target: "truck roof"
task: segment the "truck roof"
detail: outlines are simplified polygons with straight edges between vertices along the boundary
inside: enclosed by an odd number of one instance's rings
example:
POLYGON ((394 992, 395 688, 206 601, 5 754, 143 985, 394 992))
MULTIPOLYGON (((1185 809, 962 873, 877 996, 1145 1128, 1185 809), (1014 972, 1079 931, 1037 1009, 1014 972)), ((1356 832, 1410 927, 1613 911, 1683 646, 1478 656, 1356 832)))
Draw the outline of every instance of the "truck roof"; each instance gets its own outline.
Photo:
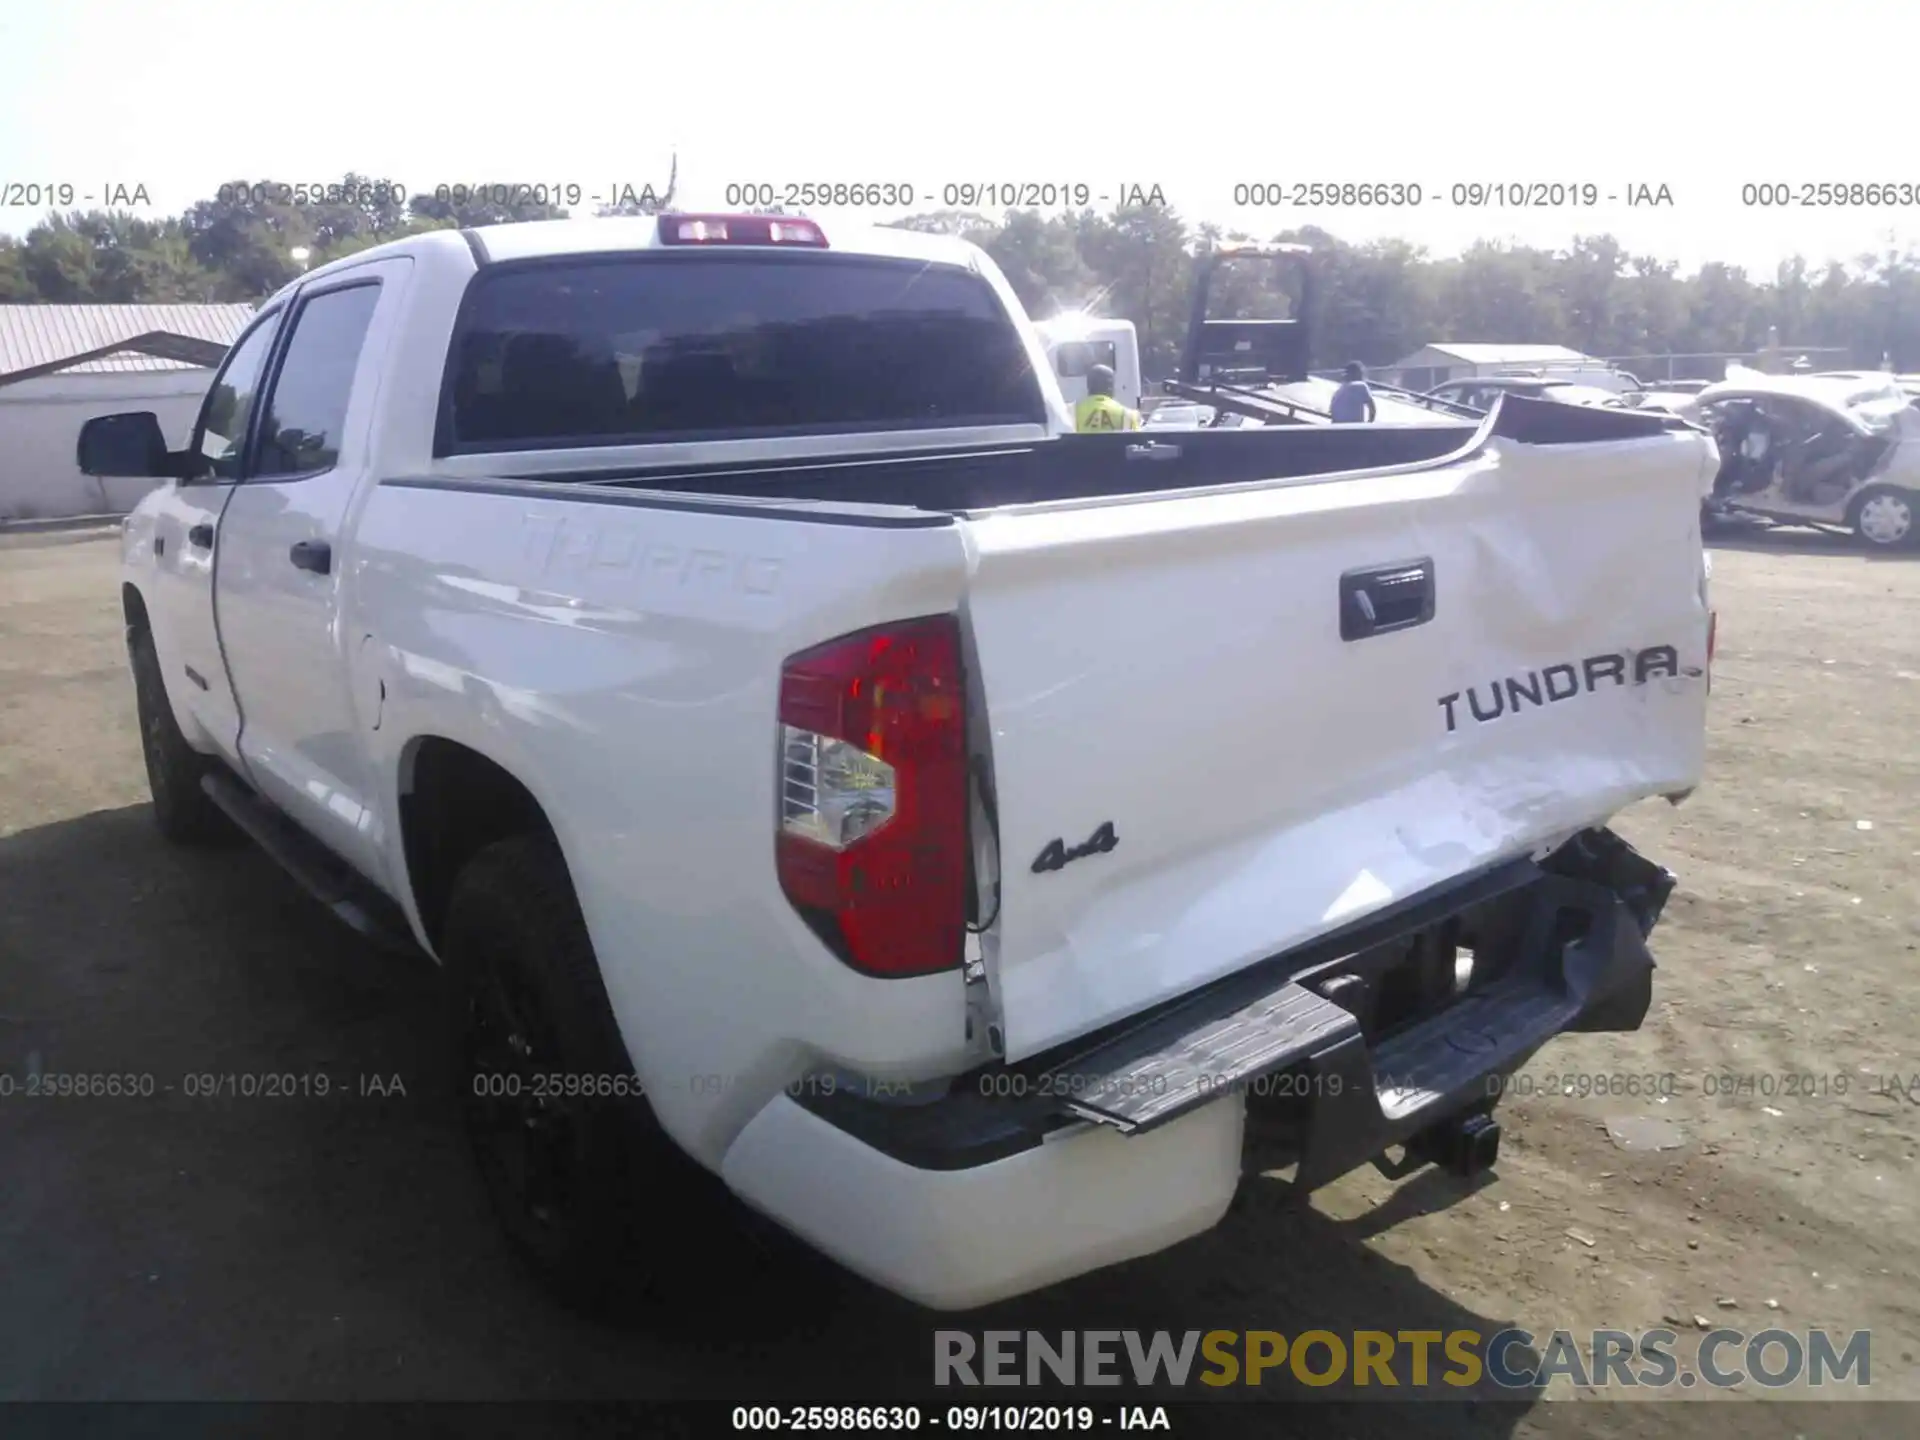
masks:
MULTIPOLYGON (((660 248, 660 222, 703 212, 674 212, 660 216, 614 217, 512 222, 465 230, 446 229, 423 232, 359 251, 304 274, 272 297, 277 300, 301 284, 370 260, 398 255, 445 254, 469 250, 484 263, 556 256, 599 254, 660 248)), ((804 216, 825 235, 828 253, 914 260, 978 269, 979 247, 958 237, 874 225, 822 225, 804 216)))

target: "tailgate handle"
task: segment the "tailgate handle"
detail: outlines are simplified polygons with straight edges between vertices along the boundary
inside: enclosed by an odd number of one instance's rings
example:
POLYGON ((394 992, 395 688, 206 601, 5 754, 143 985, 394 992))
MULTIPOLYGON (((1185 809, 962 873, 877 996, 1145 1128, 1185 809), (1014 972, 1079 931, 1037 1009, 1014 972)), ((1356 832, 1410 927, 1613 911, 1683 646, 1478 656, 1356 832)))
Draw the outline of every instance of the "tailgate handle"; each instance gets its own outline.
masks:
POLYGON ((1424 624, 1435 616, 1436 595, 1433 560, 1425 558, 1345 572, 1339 579, 1340 630, 1343 641, 1354 641, 1424 624))

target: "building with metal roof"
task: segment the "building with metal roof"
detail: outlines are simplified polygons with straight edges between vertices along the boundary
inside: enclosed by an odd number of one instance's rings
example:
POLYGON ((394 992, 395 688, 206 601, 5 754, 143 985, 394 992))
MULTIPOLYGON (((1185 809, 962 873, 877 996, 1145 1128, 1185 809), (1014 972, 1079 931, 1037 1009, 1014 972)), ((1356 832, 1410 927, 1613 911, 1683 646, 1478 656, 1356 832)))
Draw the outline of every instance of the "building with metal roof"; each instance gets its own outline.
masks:
POLYGON ((252 318, 255 307, 245 304, 0 304, 0 386, 51 373, 149 373, 214 366, 252 318))
POLYGON ((1402 377, 1399 383, 1422 391, 1449 380, 1537 369, 1557 372, 1588 367, 1605 368, 1605 363, 1565 346, 1544 344, 1470 343, 1441 342, 1426 346, 1387 368, 1402 377))
POLYGON ((1461 365, 1486 367, 1581 363, 1594 358, 1565 346, 1548 344, 1446 343, 1431 344, 1402 361, 1402 365, 1452 362, 1461 365))
POLYGON ((152 481, 87 477, 77 467, 77 438, 83 422, 95 416, 125 411, 153 411, 174 448, 184 447, 219 363, 255 314, 251 305, 100 305, 0 304, 0 520, 56 518, 97 513, 123 514, 152 486, 152 481))

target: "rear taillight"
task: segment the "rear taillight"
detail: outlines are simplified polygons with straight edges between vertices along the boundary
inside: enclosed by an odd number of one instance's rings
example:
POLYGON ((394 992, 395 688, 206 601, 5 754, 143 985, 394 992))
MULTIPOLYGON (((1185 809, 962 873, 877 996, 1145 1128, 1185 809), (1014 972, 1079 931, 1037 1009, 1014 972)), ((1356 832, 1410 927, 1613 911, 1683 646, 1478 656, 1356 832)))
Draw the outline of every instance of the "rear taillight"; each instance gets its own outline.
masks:
POLYGON ((763 245, 829 248, 824 234, 814 222, 803 218, 750 215, 714 215, 662 214, 658 222, 661 243, 672 245, 763 245))
POLYGON ((775 853, 780 881, 788 900, 843 959, 862 972, 895 978, 956 968, 962 961, 966 924, 968 786, 965 706, 957 619, 942 615, 859 632, 791 657, 783 666, 779 707, 781 786, 775 853))

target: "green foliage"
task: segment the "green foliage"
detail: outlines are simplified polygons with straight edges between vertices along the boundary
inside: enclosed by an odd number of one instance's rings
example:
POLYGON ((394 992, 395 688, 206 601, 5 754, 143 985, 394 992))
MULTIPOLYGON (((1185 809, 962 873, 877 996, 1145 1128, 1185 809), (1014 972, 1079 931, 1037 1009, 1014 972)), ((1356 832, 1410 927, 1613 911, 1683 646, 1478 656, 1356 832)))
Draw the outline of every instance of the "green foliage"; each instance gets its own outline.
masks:
MULTIPOLYGON (((1863 365, 1890 354, 1897 368, 1920 368, 1920 256, 1893 248, 1826 265, 1794 258, 1763 280, 1716 262, 1687 277, 1658 257, 1630 254, 1611 235, 1581 236, 1562 252, 1481 241, 1459 256, 1437 258, 1403 238, 1353 244, 1311 226, 1269 237, 1314 245, 1320 324, 1316 363, 1329 366, 1351 359, 1384 365, 1432 341, 1562 343, 1600 356, 1748 351, 1765 344, 1772 329, 1786 345, 1844 347, 1863 365)), ((0 302, 257 301, 294 278, 301 268, 290 252, 305 248, 309 268, 421 230, 566 216, 557 206, 463 198, 460 187, 433 187, 404 198, 387 182, 352 172, 319 187, 236 181, 175 217, 151 220, 108 210, 49 215, 20 241, 0 238, 0 302)), ((988 250, 1032 314, 1082 308, 1135 321, 1149 375, 1170 373, 1185 331, 1197 255, 1253 238, 1189 224, 1166 208, 1135 206, 1103 214, 1011 211, 996 219, 973 211, 939 210, 893 222, 902 228, 966 237, 988 250)), ((1282 289, 1282 268, 1243 264, 1220 270, 1212 294, 1212 314, 1257 318, 1290 314, 1299 298, 1282 289)), ((678 169, 659 195, 602 207, 602 213, 643 213, 670 206, 678 169)))
MULTIPOLYGON (((1920 368, 1920 256, 1893 252, 1819 266, 1795 258, 1768 283, 1754 280, 1736 267, 1713 263, 1684 278, 1671 261, 1629 254, 1613 236, 1582 236, 1563 252, 1482 241, 1459 256, 1436 258, 1404 238, 1350 243, 1313 226, 1265 237, 1314 247, 1319 323, 1316 363, 1328 367, 1351 359, 1386 365, 1433 341, 1559 343, 1597 355, 1628 356, 1753 351, 1766 344, 1772 327, 1783 344, 1846 348, 1859 364, 1876 364, 1888 354, 1897 368, 1920 368)), ((997 224, 967 212, 935 212, 895 222, 905 228, 963 236, 981 244, 1001 266, 1024 304, 1037 316, 1079 307, 1131 319, 1140 327, 1144 366, 1153 377, 1170 374, 1187 321, 1195 260, 1209 250, 1254 242, 1206 223, 1190 230, 1172 211, 1139 209, 1107 215, 1011 212, 997 224)), ((1284 267, 1247 264, 1220 268, 1209 293, 1211 315, 1263 319, 1295 313, 1300 297, 1281 288, 1288 278, 1284 267)))
MULTIPOLYGON (((304 249, 306 269, 424 230, 565 217, 568 211, 551 205, 467 198, 468 186, 436 186, 409 196, 390 181, 349 171, 336 181, 297 184, 236 178, 177 217, 154 221, 110 211, 51 213, 19 242, 0 237, 0 302, 127 303, 259 301, 294 279, 303 268, 292 252, 304 249)), ((645 204, 603 207, 603 213, 645 213, 645 204)))

